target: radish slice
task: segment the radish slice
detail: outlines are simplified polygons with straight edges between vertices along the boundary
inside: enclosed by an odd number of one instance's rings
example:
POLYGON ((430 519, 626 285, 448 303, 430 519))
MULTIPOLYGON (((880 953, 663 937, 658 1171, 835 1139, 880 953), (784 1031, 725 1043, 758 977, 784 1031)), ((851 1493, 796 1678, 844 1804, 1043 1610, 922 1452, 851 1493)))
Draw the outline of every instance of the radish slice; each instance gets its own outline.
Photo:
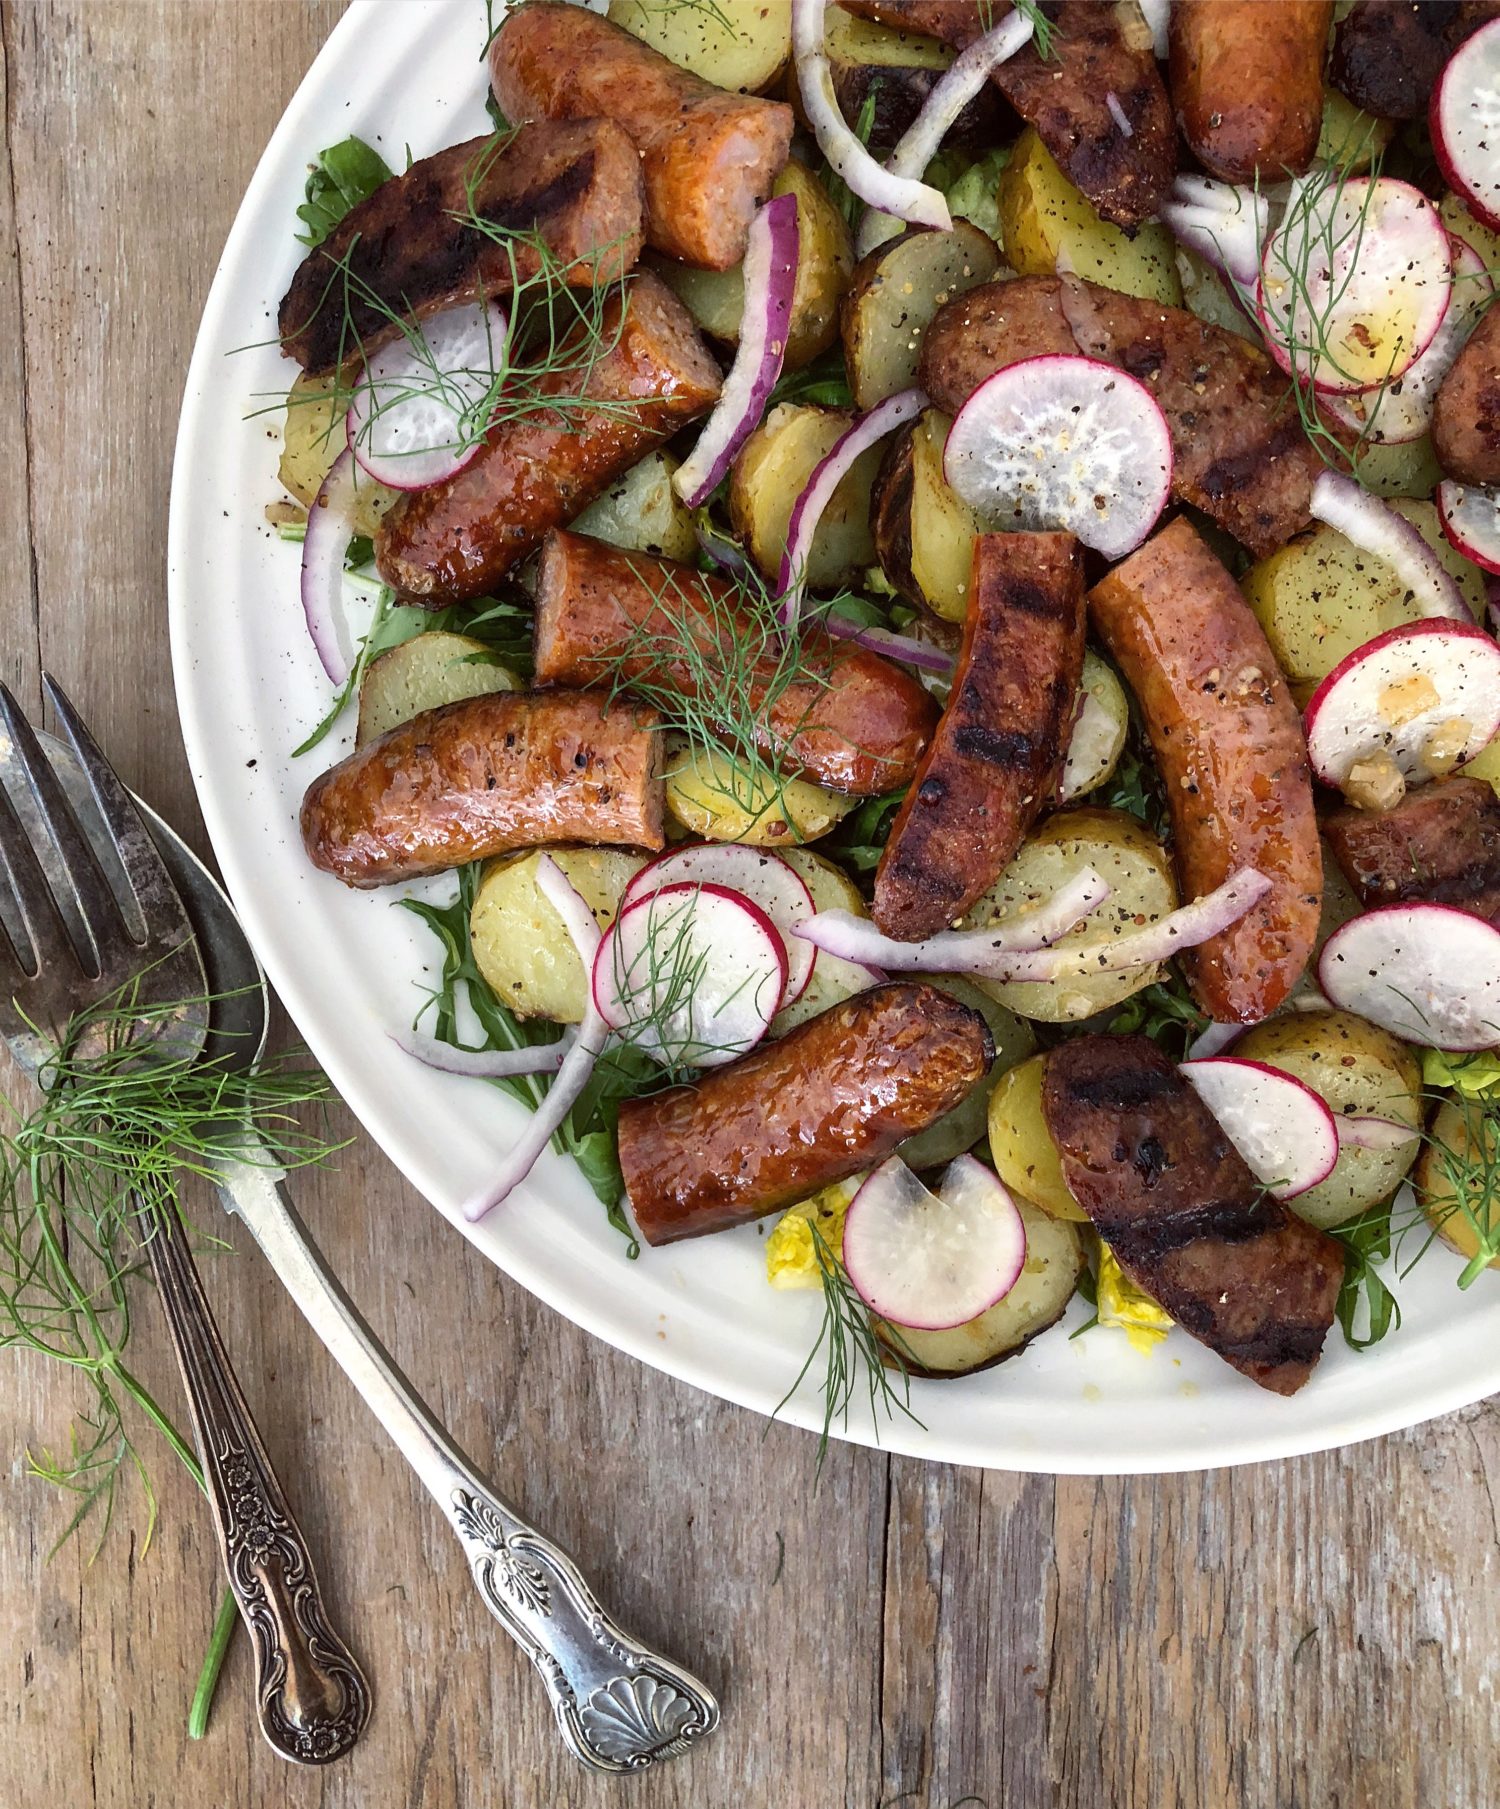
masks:
POLYGON ((1383 1152, 1390 1152, 1416 1140, 1420 1133, 1409 1125, 1374 1115, 1340 1115, 1335 1119, 1340 1145, 1383 1152))
POLYGON ((918 416, 927 405, 927 396, 920 389, 910 388, 886 399, 855 421, 814 469, 792 508, 778 580, 780 597, 777 608, 778 618, 785 628, 794 625, 799 616, 807 566, 818 524, 836 489, 859 457, 891 432, 918 416))
POLYGON ((1405 443, 1420 437, 1430 428, 1437 392, 1484 311, 1493 292, 1493 282, 1481 258, 1466 241, 1450 233, 1454 276, 1453 296, 1437 334, 1419 358, 1401 376, 1375 390, 1328 398, 1327 411, 1373 444, 1405 443))
POLYGON ((1454 577, 1418 530, 1385 501, 1366 490, 1349 476, 1325 470, 1314 483, 1310 507, 1311 516, 1338 530, 1358 548, 1387 563, 1407 587, 1422 615, 1472 624, 1473 618, 1454 577))
POLYGON ((796 870, 776 853, 744 844, 710 843, 678 847, 661 855, 636 873, 622 895, 621 910, 672 885, 711 883, 751 901, 770 919, 781 937, 787 962, 786 990, 780 1006, 790 1005, 803 995, 812 975, 817 952, 792 932, 814 914, 812 894, 796 870))
POLYGON ((1257 293, 1257 312, 1271 352, 1285 370, 1322 392, 1349 392, 1379 387, 1402 375, 1430 345, 1442 323, 1452 292, 1452 255, 1446 230, 1434 204, 1411 185, 1386 177, 1345 179, 1323 172, 1294 183, 1286 213, 1264 247, 1257 293))
POLYGON ((1462 485, 1450 479, 1439 484, 1435 497, 1443 532, 1452 545, 1465 557, 1488 572, 1500 574, 1500 489, 1485 489, 1462 485))
POLYGON ((1500 19, 1494 20, 1473 35, 1453 53, 1434 88, 1429 110, 1429 123, 1437 159, 1448 185, 1464 200, 1470 212, 1491 229, 1500 232, 1500 19))
POLYGON ((346 417, 347 443, 367 475, 390 488, 407 491, 423 489, 458 474, 478 455, 494 395, 497 371, 504 367, 508 318, 497 305, 466 304, 436 313, 372 357, 346 417))
POLYGON ((1424 904, 1384 906, 1356 917, 1336 930, 1325 945, 1318 967, 1320 985, 1335 1005, 1363 1017, 1403 1039, 1449 1052, 1471 1052, 1500 1045, 1500 931, 1481 918, 1444 905, 1424 904))
POLYGON ((953 222, 943 193, 917 180, 894 174, 882 167, 852 131, 840 110, 825 49, 826 0, 792 0, 791 24, 793 56, 804 110, 821 153, 852 193, 872 208, 911 224, 949 230, 953 222))
POLYGON ((1331 787, 1344 788, 1358 766, 1395 764, 1406 781, 1421 783, 1475 757, 1500 731, 1500 645, 1478 626, 1418 621, 1385 632, 1351 653, 1319 684, 1307 706, 1304 721, 1309 757, 1316 776, 1331 787))
POLYGON ((558 1072, 576 1037, 576 1032, 570 1031, 555 1042, 500 1051, 459 1048, 437 1038, 412 1031, 392 1034, 392 1039, 404 1052, 431 1068, 446 1073, 480 1079, 496 1079, 558 1072))
POLYGON ((593 963, 591 988, 596 1009, 608 1026, 667 1066, 713 1067, 735 1060, 763 1037, 786 991, 788 964, 782 937, 766 913, 746 897, 717 884, 670 884, 625 908, 603 938, 593 963))
POLYGON ((1173 465, 1171 438, 1165 416, 1143 383, 1110 365, 1077 355, 1044 355, 1015 363, 990 376, 964 403, 950 429, 944 452, 945 479, 988 524, 1007 528, 1067 530, 1110 560, 1125 556, 1147 537, 1168 501, 1173 465))
POLYGON ((999 1301, 1015 1286, 1024 1268, 1027 1245, 1024 1223, 1015 1202, 995 1174, 971 1156, 962 1155, 946 1168, 933 1194, 897 1156, 873 1170, 846 1209, 841 1257, 850 1281, 871 1311, 897 1326, 936 1331, 963 1324, 999 1301))
POLYGON ((1339 1136, 1333 1113, 1322 1099, 1301 1081, 1264 1063, 1231 1057, 1185 1060, 1178 1069, 1212 1113, 1253 1174, 1279 1200, 1289 1200, 1319 1184, 1332 1172, 1339 1154, 1339 1136))
POLYGON ((1221 1055, 1245 1032, 1246 1026, 1238 1023, 1230 1024, 1210 1022, 1188 1047, 1186 1058, 1190 1061, 1209 1059, 1221 1055))
POLYGON ((358 473, 353 455, 347 450, 336 459, 310 508, 302 550, 300 581, 301 597, 307 629, 327 677, 335 685, 343 684, 351 671, 354 656, 342 607, 346 553, 353 534, 353 514, 357 493, 358 473))
POLYGON ((712 412, 691 453, 673 475, 673 486, 689 508, 699 507, 723 479, 737 451, 759 422, 767 400, 781 374, 786 350, 800 253, 796 197, 789 193, 766 202, 751 221, 743 264, 744 298, 740 340, 735 359, 712 412))
POLYGON ((1161 207, 1159 216, 1181 243, 1207 260, 1243 292, 1253 296, 1259 281, 1263 247, 1270 229, 1271 208, 1263 192, 1194 175, 1179 175, 1173 183, 1172 198, 1161 207))

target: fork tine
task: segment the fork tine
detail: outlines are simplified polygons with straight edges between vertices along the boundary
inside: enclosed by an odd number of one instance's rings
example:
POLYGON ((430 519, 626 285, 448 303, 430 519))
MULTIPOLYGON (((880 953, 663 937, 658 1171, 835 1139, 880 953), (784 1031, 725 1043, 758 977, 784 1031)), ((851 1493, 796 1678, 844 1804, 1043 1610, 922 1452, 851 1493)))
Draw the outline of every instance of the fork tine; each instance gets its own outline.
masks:
POLYGON ((64 955, 77 967, 78 956, 44 872, 33 849, 28 834, 4 788, 0 786, 0 868, 9 885, 11 899, 19 925, 29 943, 29 950, 23 954, 8 926, 0 919, 0 958, 8 957, 15 969, 0 976, 8 990, 7 995, 64 955))
POLYGON ((140 918, 130 929, 139 943, 152 936, 181 941, 191 933, 185 906, 151 835, 134 802, 57 680, 44 672, 41 683, 84 774, 108 840, 118 860, 140 918))

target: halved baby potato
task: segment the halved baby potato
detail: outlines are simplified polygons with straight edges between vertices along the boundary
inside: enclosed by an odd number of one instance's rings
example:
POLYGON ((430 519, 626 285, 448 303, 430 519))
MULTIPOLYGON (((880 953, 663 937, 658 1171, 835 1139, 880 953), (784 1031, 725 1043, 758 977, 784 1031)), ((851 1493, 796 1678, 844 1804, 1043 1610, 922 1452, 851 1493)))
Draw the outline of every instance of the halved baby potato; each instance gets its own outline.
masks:
POLYGON ((1081 679, 1082 707, 1073 727, 1059 787, 1059 802, 1069 802, 1096 789, 1111 777, 1126 743, 1129 727, 1129 703, 1123 683, 1109 663, 1091 649, 1085 649, 1081 679))
POLYGON ((378 656, 366 669, 359 692, 355 746, 362 746, 426 710, 473 697, 522 689, 521 681, 511 670, 493 660, 484 641, 460 634, 430 630, 378 656))
MULTIPOLYGON (((340 393, 333 378, 312 378, 304 373, 295 379, 288 396, 283 427, 283 448, 278 470, 279 481, 305 507, 310 509, 333 463, 348 448, 345 425, 348 408, 348 389, 340 393)), ((355 533, 372 538, 384 514, 401 494, 359 473, 352 523, 355 533)))
POLYGON ((1088 1223, 1088 1215, 1071 1194, 1064 1177, 1060 1153, 1047 1124, 1042 1103, 1046 1056, 1040 1052, 1003 1073, 991 1096, 988 1111, 988 1128, 991 1156, 999 1177, 1014 1194, 1029 1201, 1054 1218, 1081 1223, 1088 1223))
POLYGON ((768 4, 766 0, 682 0, 663 5, 662 0, 609 0, 608 18, 681 67, 725 89, 746 93, 758 93, 774 82, 791 58, 791 8, 783 2, 768 4))
POLYGON ((775 781, 766 773, 751 773, 725 752, 690 748, 679 741, 669 752, 665 774, 665 799, 667 814, 686 831, 705 840, 784 848, 812 841, 829 832, 858 802, 803 779, 785 778, 775 781))
MULTIPOLYGON (((1481 1233, 1489 1246, 1500 1227, 1500 1188, 1482 1178, 1496 1173, 1496 1159, 1500 1154, 1500 1126, 1481 1101, 1458 1098, 1444 1102, 1437 1113, 1412 1177, 1422 1208, 1437 1235, 1462 1257, 1472 1258, 1479 1253, 1481 1233)), ((1491 1259, 1489 1267, 1500 1267, 1499 1254, 1491 1259)))
MULTIPOLYGON (((781 1035, 871 986, 869 970, 819 950, 808 985, 801 997, 778 1012, 769 1029, 772 1036, 781 1035)), ((841 909, 859 916, 868 916, 868 908, 858 888, 842 868, 812 850, 796 846, 777 849, 807 885, 815 911, 841 909)))
POLYGON ((971 510, 945 481, 942 454, 951 418, 932 408, 893 439, 884 456, 872 496, 872 528, 881 569, 905 600, 925 607, 944 620, 961 623, 966 614, 975 540, 980 528, 971 510))
MULTIPOLYGON (((773 410, 747 440, 733 463, 729 493, 731 522, 762 573, 773 583, 777 580, 793 508, 815 469, 854 422, 851 412, 786 403, 773 410)), ((876 445, 858 459, 835 490, 819 521, 808 560, 806 582, 814 590, 839 586, 874 561, 875 551, 870 525, 871 495, 882 454, 876 445)))
POLYGON ((570 524, 572 531, 589 535, 618 547, 684 561, 694 560, 698 548, 690 512, 684 507, 673 488, 672 477, 681 462, 659 449, 630 468, 570 524))

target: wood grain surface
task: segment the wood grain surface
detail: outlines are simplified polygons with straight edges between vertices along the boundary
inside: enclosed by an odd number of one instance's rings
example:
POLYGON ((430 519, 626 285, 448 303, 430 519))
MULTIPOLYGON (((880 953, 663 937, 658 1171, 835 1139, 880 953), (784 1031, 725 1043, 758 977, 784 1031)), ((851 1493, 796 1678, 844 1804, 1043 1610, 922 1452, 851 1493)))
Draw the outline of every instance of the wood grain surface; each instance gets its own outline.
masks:
MULTIPOLYGON (((205 1264, 229 1344, 378 1701, 369 1736, 348 1761, 306 1773, 275 1761, 253 1729, 244 1643, 236 1645, 206 1740, 186 1741, 186 1707, 219 1592, 205 1508, 164 1456, 162 1529, 151 1550, 118 1531, 92 1566, 76 1541, 47 1561, 61 1504, 24 1470, 24 1451, 59 1439, 80 1397, 70 1377, 0 1352, 0 1447, 9 1470, 0 1515, 0 1796, 2 1809, 474 1809, 607 1804, 757 1809, 889 1804, 1168 1809, 1478 1809, 1497 1800, 1500 1412, 1493 1403, 1376 1444, 1256 1469, 1161 1480, 1057 1481, 941 1468, 840 1447, 814 1490, 813 1442, 639 1367, 550 1314, 497 1274, 362 1141, 298 1195, 317 1236, 416 1384, 527 1514, 572 1546, 623 1618, 702 1670, 725 1701, 723 1730, 695 1754, 633 1783, 587 1778, 561 1752, 530 1671, 482 1611, 449 1533, 251 1252, 205 1264), (436 1324, 418 1297, 446 1303, 436 1324)), ((220 246, 260 149, 340 8, 339 0, 0 0, 5 159, 0 171, 0 659, 4 677, 34 707, 41 666, 59 674, 129 781, 203 846, 172 704, 164 603, 166 504, 175 412, 196 322, 220 246)), ((137 1351, 147 1377, 176 1399, 171 1360, 148 1311, 137 1351)))

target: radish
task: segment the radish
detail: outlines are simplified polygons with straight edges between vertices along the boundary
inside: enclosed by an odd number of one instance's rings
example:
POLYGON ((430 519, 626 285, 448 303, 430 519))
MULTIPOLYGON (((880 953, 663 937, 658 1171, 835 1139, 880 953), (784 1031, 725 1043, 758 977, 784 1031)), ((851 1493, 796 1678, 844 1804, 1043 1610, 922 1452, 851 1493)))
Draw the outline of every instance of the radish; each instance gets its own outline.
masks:
POLYGON ((1456 580, 1418 529, 1386 501, 1366 490, 1351 477, 1325 469, 1313 486, 1309 513, 1344 535, 1358 548, 1385 562, 1408 588, 1421 614, 1430 618, 1444 618, 1468 624, 1474 619, 1456 580))
POLYGON ((1317 687, 1306 708, 1304 723, 1309 757, 1318 779, 1340 789, 1359 776, 1354 768, 1393 762, 1407 781, 1422 782, 1474 758, 1500 731, 1500 646, 1480 627, 1428 621, 1406 624, 1383 633, 1348 655, 1317 687))
POLYGON ((309 510, 300 566, 300 593, 307 629, 328 679, 335 685, 344 684, 352 667, 353 656, 342 606, 346 553, 353 534, 353 513, 357 491, 358 473, 353 455, 346 450, 335 460, 309 510))
POLYGON ((1376 1115, 1338 1114, 1335 1120, 1341 1146, 1387 1152, 1403 1147, 1417 1138, 1421 1133, 1409 1125, 1376 1115))
POLYGON ((1331 1173, 1338 1159, 1339 1137, 1333 1113, 1322 1099, 1301 1081, 1259 1061, 1221 1056, 1183 1061, 1179 1070, 1201 1098, 1254 1175, 1279 1200, 1289 1200, 1319 1184, 1331 1173))
POLYGON ((494 304, 464 304, 433 315, 372 357, 346 417, 348 445, 369 477, 393 489, 421 490, 456 475, 476 458, 495 398, 497 372, 504 369, 508 328, 506 313, 494 304))
POLYGON ((1321 392, 1351 392, 1379 387, 1402 375, 1427 349, 1442 324, 1453 290, 1452 254, 1447 233, 1435 205, 1411 185, 1386 177, 1343 179, 1325 171, 1295 182, 1282 221, 1265 245, 1257 293, 1257 314, 1271 352, 1284 369, 1321 392))
POLYGON ((744 844, 709 843, 681 846, 658 857, 635 874, 622 895, 621 910, 673 884, 713 884, 751 901, 771 920, 781 938, 787 962, 786 992, 779 1006, 789 1006, 802 996, 811 978, 816 957, 814 947, 793 934, 797 926, 813 916, 815 908, 811 892, 795 869, 777 854, 744 844))
POLYGON ((841 1258, 851 1283, 872 1312, 899 1327, 936 1331, 964 1324, 998 1302, 1015 1286, 1024 1268, 1028 1240, 1018 1207, 996 1175, 970 1155, 959 1156, 947 1167, 932 1193, 898 1157, 889 1158, 865 1180, 846 1211, 841 1258))
POLYGON ((1453 480, 1443 480, 1435 494, 1441 526, 1446 537, 1461 554, 1486 571, 1500 574, 1500 489, 1485 489, 1462 485, 1453 480))
POLYGON ((718 884, 678 884, 665 886, 625 908, 602 939, 592 964, 591 989, 595 1008, 608 1027, 667 1066, 713 1067, 737 1059, 764 1036, 786 990, 788 964, 783 940, 768 915, 749 899, 718 884))
POLYGON ((1145 540, 1168 501, 1174 463, 1167 419, 1144 384, 1104 362, 1074 355, 1050 354, 1019 361, 993 374, 964 402, 948 434, 943 466, 948 483, 988 525, 1010 528, 1067 530, 1109 559, 1121 558, 1145 540))
POLYGON ((1329 938, 1319 959, 1318 976, 1323 990, 1336 1006, 1354 1013, 1406 1040, 1453 1053, 1488 1049, 1500 1043, 1500 930, 1478 917, 1442 904, 1380 906, 1342 925, 1329 938))
POLYGON ((1473 35, 1453 53, 1435 86, 1429 108, 1429 125, 1437 159, 1447 182, 1474 215, 1493 231, 1500 231, 1500 19, 1495 19, 1473 35))

